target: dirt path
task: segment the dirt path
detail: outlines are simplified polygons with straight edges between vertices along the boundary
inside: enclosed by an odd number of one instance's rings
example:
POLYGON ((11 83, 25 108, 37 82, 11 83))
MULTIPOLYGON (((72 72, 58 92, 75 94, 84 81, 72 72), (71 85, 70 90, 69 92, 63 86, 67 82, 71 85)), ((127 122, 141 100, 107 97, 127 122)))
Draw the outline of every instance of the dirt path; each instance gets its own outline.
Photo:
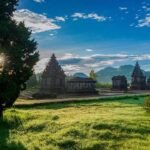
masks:
POLYGON ((96 96, 92 96, 76 97, 62 98, 52 99, 36 100, 19 99, 16 101, 15 106, 22 105, 37 105, 49 103, 53 103, 68 102, 72 102, 81 101, 85 100, 83 101, 90 100, 101 100, 105 99, 118 98, 128 97, 131 98, 129 97, 140 96, 150 96, 150 91, 140 92, 138 90, 138 92, 123 94, 125 93, 109 93, 101 95, 96 96))

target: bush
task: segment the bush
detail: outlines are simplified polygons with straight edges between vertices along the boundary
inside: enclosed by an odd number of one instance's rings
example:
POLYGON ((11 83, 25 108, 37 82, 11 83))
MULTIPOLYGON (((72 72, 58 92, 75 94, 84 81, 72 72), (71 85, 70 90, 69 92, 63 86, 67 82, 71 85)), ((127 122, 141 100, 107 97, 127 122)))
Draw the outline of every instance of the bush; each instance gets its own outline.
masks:
POLYGON ((146 99, 144 105, 146 110, 150 111, 150 97, 146 99))
POLYGON ((107 89, 111 89, 112 88, 112 84, 106 83, 97 83, 96 86, 98 88, 107 89))

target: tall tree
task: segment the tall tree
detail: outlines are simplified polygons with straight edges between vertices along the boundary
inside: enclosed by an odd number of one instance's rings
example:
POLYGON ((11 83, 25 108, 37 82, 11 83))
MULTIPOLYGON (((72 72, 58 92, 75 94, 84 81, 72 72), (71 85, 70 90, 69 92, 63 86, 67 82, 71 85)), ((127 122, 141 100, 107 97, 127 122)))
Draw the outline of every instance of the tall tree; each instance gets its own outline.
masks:
MULTIPOLYGON (((26 88, 26 81, 32 76, 33 72, 33 68, 39 58, 39 54, 36 50, 37 46, 37 43, 31 37, 31 31, 29 31, 29 29, 25 27, 24 23, 17 23, 12 19, 13 11, 15 11, 16 5, 17 7, 18 0, 0 0, 0 53, 4 60, 4 64, 2 70, 0 74, 0 109, 1 112, 4 107, 11 107, 19 95, 21 90, 25 90, 26 88)), ((2 117, 2 113, 0 112, 0 114, 2 117)))
POLYGON ((93 70, 91 70, 89 75, 91 79, 92 78, 94 80, 96 80, 96 76, 97 78, 95 71, 93 70))

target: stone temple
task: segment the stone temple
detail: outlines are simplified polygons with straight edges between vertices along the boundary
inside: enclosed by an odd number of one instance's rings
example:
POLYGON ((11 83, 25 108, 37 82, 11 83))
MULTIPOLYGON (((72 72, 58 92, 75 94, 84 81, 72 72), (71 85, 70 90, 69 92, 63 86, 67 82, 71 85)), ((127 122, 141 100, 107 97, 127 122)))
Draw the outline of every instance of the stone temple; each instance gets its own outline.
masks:
MULTIPOLYGON (((136 64, 133 70, 131 77, 131 82, 130 89, 133 90, 146 90, 146 89, 150 90, 150 76, 147 80, 146 82, 146 76, 144 76, 144 74, 140 67, 138 62, 136 62, 136 64)), ((127 80, 125 76, 120 76, 121 75, 117 76, 114 76, 112 79, 112 90, 119 90, 119 91, 127 89, 127 80)))
POLYGON ((132 74, 131 89, 134 90, 145 90, 147 88, 146 83, 146 76, 144 76, 143 72, 140 67, 138 62, 136 62, 136 64, 132 74))
POLYGON ((67 88, 67 92, 70 93, 86 94, 89 93, 87 94, 92 94, 96 93, 95 94, 97 93, 96 88, 96 81, 90 78, 75 77, 67 81, 66 88, 67 88))
POLYGON ((150 76, 147 80, 147 89, 150 90, 150 76))
POLYGON ((34 95, 35 98, 46 98, 55 96, 59 95, 70 94, 97 94, 96 87, 96 81, 90 78, 74 77, 68 80, 67 81, 66 76, 63 70, 56 59, 55 55, 53 54, 47 66, 42 75, 41 80, 41 85, 39 93, 34 95))
POLYGON ((42 75, 41 85, 40 92, 41 93, 46 95, 53 94, 63 93, 65 90, 65 74, 61 67, 58 63, 54 54, 53 54, 47 66, 42 75))

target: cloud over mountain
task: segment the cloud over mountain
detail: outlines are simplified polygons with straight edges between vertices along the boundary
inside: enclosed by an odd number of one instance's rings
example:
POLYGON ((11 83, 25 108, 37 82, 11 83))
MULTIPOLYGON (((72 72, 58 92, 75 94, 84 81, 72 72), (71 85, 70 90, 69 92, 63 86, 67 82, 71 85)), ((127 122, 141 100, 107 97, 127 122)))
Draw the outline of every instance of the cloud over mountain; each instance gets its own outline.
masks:
MULTIPOLYGON (((131 62, 134 64, 136 60, 141 61, 146 61, 150 62, 150 56, 149 54, 141 55, 134 55, 116 54, 118 55, 110 54, 97 54, 89 56, 84 56, 84 57, 76 55, 66 53, 68 54, 63 55, 65 56, 58 57, 59 63, 60 63, 67 74, 73 74, 77 72, 81 72, 81 71, 85 73, 89 73, 90 70, 93 69, 97 71, 106 67, 115 66, 120 66, 121 63, 126 63, 131 62)), ((43 71, 50 58, 44 58, 40 60, 35 67, 35 71, 38 73, 43 71)))

